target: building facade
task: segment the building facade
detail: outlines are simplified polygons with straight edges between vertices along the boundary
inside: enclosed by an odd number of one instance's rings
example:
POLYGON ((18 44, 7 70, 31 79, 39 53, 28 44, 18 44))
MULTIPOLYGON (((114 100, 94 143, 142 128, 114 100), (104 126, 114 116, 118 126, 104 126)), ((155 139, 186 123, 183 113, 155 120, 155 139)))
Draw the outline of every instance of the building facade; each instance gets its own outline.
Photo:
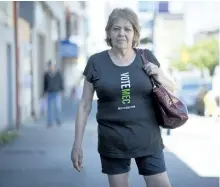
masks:
POLYGON ((20 85, 20 105, 21 121, 25 121, 29 118, 38 118, 40 113, 40 101, 43 96, 43 75, 47 68, 47 62, 50 60, 57 64, 58 68, 61 66, 61 61, 59 55, 59 41, 65 37, 65 13, 64 2, 57 2, 41 1, 31 2, 19 1, 19 29, 18 33, 19 37, 20 70, 20 74, 22 78, 20 85))
POLYGON ((1 62, 0 75, 0 87, 1 91, 0 98, 0 131, 1 131, 7 128, 13 128, 16 120, 16 98, 15 65, 15 52, 14 43, 13 20, 13 15, 12 2, 8 1, 6 1, 0 2, 0 34, 1 32, 0 39, 1 62))
POLYGON ((32 85, 33 83, 32 92, 33 90, 32 99, 32 113, 36 117, 38 117, 40 112, 40 101, 42 97, 43 91, 43 77, 44 73, 47 68, 47 61, 51 60, 56 63, 57 67, 61 69, 62 63, 59 54, 59 44, 61 40, 65 38, 65 9, 64 2, 60 1, 51 1, 53 2, 48 1, 42 2, 37 1, 33 2, 35 11, 34 12, 34 25, 32 29, 31 35, 32 43, 32 85))
POLYGON ((157 57, 161 62, 161 66, 166 72, 170 67, 170 63, 173 59, 178 58, 179 51, 180 47, 184 44, 185 40, 184 41, 185 31, 185 26, 184 15, 182 14, 175 14, 169 13, 167 14, 159 14, 156 18, 154 31, 155 29, 154 36, 154 47, 157 57))
POLYGON ((58 2, 40 1, 33 2, 27 1, 16 2, 17 9, 13 9, 14 2, 0 2, 0 30, 1 34, 0 39, 0 48, 2 52, 1 61, 2 59, 2 67, 0 71, 1 90, 3 90, 0 95, 0 131, 10 128, 18 127, 17 125, 25 122, 33 117, 38 118, 40 113, 40 101, 42 97, 43 85, 43 74, 47 67, 47 61, 51 60, 57 63, 58 67, 61 65, 61 61, 59 53, 59 44, 61 39, 65 38, 65 13, 64 2, 58 2), (18 39, 18 47, 15 46, 15 38, 16 34, 18 39), (20 118, 20 120, 18 124, 16 120, 18 110, 20 118), (14 20, 17 20, 17 31, 14 26, 14 20), (18 93, 16 90, 16 81, 18 84, 18 93), (15 51, 18 51, 18 56, 15 55, 15 51), (14 11, 17 10, 17 15, 15 16, 14 11), (18 75, 18 79, 16 79, 16 71, 18 75))
POLYGON ((72 47, 72 55, 71 53, 69 57, 64 55, 62 59, 63 64, 63 68, 65 87, 65 95, 69 97, 71 95, 73 88, 74 88, 79 85, 79 83, 82 77, 82 73, 83 71, 89 55, 88 52, 88 22, 89 22, 88 18, 88 14, 87 10, 88 6, 88 2, 86 1, 65 1, 66 13, 66 36, 65 43, 76 47, 72 47))

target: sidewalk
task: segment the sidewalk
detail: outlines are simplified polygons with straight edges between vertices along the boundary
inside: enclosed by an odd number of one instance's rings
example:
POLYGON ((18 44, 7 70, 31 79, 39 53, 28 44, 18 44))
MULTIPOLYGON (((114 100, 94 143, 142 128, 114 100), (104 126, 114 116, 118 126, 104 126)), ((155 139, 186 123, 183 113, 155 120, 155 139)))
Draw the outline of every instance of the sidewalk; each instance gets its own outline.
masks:
MULTIPOLYGON (((68 100, 65 104, 64 114, 65 112, 65 122, 63 126, 47 129, 42 121, 39 123, 25 125, 22 129, 20 138, 5 147, 0 147, 0 187, 83 187, 107 187, 107 177, 101 173, 100 166, 99 156, 97 152, 97 134, 95 118, 95 114, 96 104, 93 105, 93 110, 88 121, 83 147, 84 155, 84 168, 82 172, 78 173, 72 168, 72 164, 70 158, 70 153, 74 136, 74 121, 76 110, 76 104, 68 100)), ((202 178, 197 175, 172 153, 165 149, 165 155, 168 171, 173 187, 218 187, 218 180, 211 178, 202 178)), ((144 187, 145 185, 141 177, 139 176, 134 162, 132 162, 132 170, 130 176, 131 185, 134 187, 144 187)))

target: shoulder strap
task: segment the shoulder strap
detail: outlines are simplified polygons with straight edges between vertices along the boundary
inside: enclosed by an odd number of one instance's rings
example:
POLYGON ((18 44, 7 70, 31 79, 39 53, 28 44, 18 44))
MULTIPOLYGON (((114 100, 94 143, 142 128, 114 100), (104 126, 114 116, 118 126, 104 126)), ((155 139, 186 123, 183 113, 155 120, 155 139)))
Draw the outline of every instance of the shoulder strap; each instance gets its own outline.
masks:
POLYGON ((139 54, 140 54, 142 59, 143 67, 149 63, 149 62, 146 55, 146 50, 144 49, 138 49, 139 54))
POLYGON ((146 74, 148 73, 146 72, 144 67, 149 63, 148 58, 147 60, 146 50, 144 49, 138 49, 138 51, 141 56, 143 67, 145 73, 147 73, 145 74, 149 76, 153 87, 154 89, 156 86, 156 82, 159 86, 160 84, 160 83, 156 81, 154 77, 149 75, 150 74, 146 74))

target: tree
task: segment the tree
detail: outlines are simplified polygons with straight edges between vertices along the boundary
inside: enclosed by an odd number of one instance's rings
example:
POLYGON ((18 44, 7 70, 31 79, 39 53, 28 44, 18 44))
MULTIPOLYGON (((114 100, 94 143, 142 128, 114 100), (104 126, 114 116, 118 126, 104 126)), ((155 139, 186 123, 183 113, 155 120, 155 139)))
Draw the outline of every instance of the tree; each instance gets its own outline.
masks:
POLYGON ((192 46, 191 47, 187 46, 185 46, 181 47, 180 52, 180 58, 177 60, 173 60, 172 65, 176 68, 180 70, 185 70, 188 68, 193 66, 198 68, 201 70, 208 68, 210 72, 211 75, 213 75, 214 70, 218 63, 218 43, 217 39, 213 38, 208 38, 208 37, 204 39, 197 42, 192 46))
POLYGON ((187 70, 189 67, 189 52, 187 46, 183 45, 183 47, 182 45, 178 51, 177 50, 178 58, 174 59, 171 60, 171 65, 175 68, 181 71, 187 70))
POLYGON ((152 43, 152 39, 148 37, 144 37, 146 38, 143 38, 140 40, 140 44, 145 44, 152 43))
POLYGON ((190 48, 190 63, 191 63, 197 67, 202 70, 205 68, 208 68, 210 72, 211 76, 213 74, 214 70, 218 63, 218 42, 216 39, 212 38, 208 38, 198 42, 190 48))

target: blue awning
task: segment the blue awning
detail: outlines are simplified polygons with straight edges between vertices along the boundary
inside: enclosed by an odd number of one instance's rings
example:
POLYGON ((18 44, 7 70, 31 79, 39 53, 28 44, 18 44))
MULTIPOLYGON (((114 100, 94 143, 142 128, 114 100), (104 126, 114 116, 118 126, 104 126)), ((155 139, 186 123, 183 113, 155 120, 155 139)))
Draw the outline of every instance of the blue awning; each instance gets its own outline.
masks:
POLYGON ((78 58, 79 54, 79 46, 78 48, 77 44, 73 43, 68 40, 62 40, 60 43, 60 56, 63 58, 78 58))

